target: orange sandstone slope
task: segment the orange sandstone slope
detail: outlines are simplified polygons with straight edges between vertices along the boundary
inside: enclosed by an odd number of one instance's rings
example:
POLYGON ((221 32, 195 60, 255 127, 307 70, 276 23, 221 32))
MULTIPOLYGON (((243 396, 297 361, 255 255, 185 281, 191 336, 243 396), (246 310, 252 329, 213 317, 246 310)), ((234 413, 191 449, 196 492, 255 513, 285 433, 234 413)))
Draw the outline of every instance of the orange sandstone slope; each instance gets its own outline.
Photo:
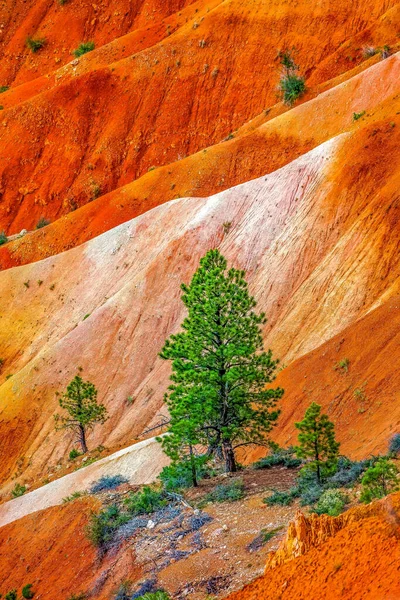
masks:
POLYGON ((400 596, 400 495, 396 494, 367 506, 356 507, 336 518, 312 515, 306 518, 300 513, 293 524, 289 526, 287 536, 280 549, 268 559, 264 576, 256 580, 241 590, 229 596, 227 600, 317 600, 324 598, 332 600, 397 600, 400 596))
MULTIPOLYGON (((399 240, 397 190, 400 124, 396 115, 393 126, 385 120, 331 140, 274 173, 204 199, 179 199, 158 207, 78 247, 54 257, 0 273, 0 303, 9 308, 1 315, 0 354, 4 359, 0 389, 0 434, 8 449, 0 452, 0 473, 4 484, 14 475, 23 480, 40 476, 64 457, 71 446, 71 439, 54 431, 53 415, 58 408, 54 392, 63 388, 81 366, 96 386, 112 417, 89 441, 95 446, 101 442, 110 447, 121 443, 130 444, 158 414, 168 382, 169 366, 156 357, 166 337, 178 328, 183 316, 178 284, 189 281, 201 256, 211 247, 219 246, 231 264, 246 269, 250 287, 269 319, 264 331, 265 342, 285 361, 291 361, 313 350, 380 305, 399 294, 399 240), (128 395, 136 399, 132 406, 126 402, 128 395), (384 152, 391 156, 391 161, 381 160, 384 152), (223 225, 230 222, 229 232, 223 225)), ((387 395, 377 387, 372 408, 360 419, 360 436, 380 449, 387 445, 387 428, 375 435, 370 426, 387 395)), ((350 359, 374 347, 377 337, 373 334, 352 348, 350 359)), ((339 437, 343 442, 343 452, 353 426, 348 411, 339 428, 339 437)), ((294 387, 285 400, 288 416, 293 408, 294 387)), ((383 335, 392 336, 391 322, 384 321, 383 335)), ((398 423, 396 398, 393 394, 393 425, 398 423)), ((347 450, 362 452, 349 444, 347 450)), ((328 373, 334 367, 329 358, 328 373)), ((291 417, 287 428, 294 428, 291 417)))
MULTIPOLYGON (((53 220, 89 202, 98 196, 131 182, 152 167, 170 163, 219 141, 275 102, 278 73, 276 55, 279 48, 295 45, 299 51, 296 58, 308 76, 344 43, 388 14, 388 42, 392 44, 397 17, 395 0, 379 0, 371 6, 362 1, 314 7, 310 2, 275 2, 233 0, 190 3, 176 2, 167 3, 168 10, 160 11, 160 3, 139 3, 136 13, 117 6, 111 21, 102 16, 111 13, 108 5, 99 10, 98 21, 89 20, 94 8, 86 3, 70 2, 61 7, 43 0, 38 4, 19 4, 15 18, 5 14, 4 20, 13 22, 11 33, 4 38, 4 71, 2 85, 11 85, 11 90, 2 95, 3 114, 0 124, 0 227, 10 234, 33 227, 41 215, 53 220), (139 28, 142 33, 132 45, 129 56, 114 46, 108 54, 97 50, 53 72, 54 56, 66 60, 64 33, 60 37, 60 52, 55 54, 59 30, 65 32, 65 22, 76 23, 67 39, 71 45, 98 32, 100 46, 119 33, 121 47, 125 44, 124 37, 139 28), (31 57, 22 44, 28 32, 39 37, 47 36, 50 43, 31 57), (162 37, 153 30, 155 20, 169 19, 162 37), (51 86, 31 79, 33 73, 48 79, 51 86), (184 18, 171 18, 181 8, 186 11, 184 18), (151 40, 141 41, 146 32, 151 40), (13 104, 15 93, 21 101, 13 104)), ((323 76, 337 76, 349 67, 333 60, 331 67, 322 71, 323 76)), ((363 60, 358 46, 353 52, 357 62, 363 60)))
MULTIPOLYGON (((185 196, 208 195, 250 179, 278 169, 312 148, 344 131, 365 130, 356 136, 367 168, 374 161, 373 169, 377 170, 382 150, 381 145, 387 142, 381 137, 376 141, 369 139, 386 129, 390 131, 400 109, 399 85, 400 58, 397 54, 386 60, 376 62, 376 57, 359 73, 349 75, 348 79, 304 103, 282 114, 282 106, 278 105, 270 114, 255 118, 239 131, 233 139, 221 143, 172 164, 159 168, 63 217, 44 229, 31 233, 0 248, 0 266, 4 268, 33 261, 65 250, 85 241, 170 199, 185 196), (353 112, 367 111, 364 117, 354 123, 353 112)), ((396 164, 398 152, 394 145, 390 150, 392 161, 396 164)), ((362 180, 362 186, 373 187, 373 180, 362 180)), ((351 155, 359 163, 359 150, 351 155)), ((343 181, 341 190, 345 190, 347 182, 343 181)))

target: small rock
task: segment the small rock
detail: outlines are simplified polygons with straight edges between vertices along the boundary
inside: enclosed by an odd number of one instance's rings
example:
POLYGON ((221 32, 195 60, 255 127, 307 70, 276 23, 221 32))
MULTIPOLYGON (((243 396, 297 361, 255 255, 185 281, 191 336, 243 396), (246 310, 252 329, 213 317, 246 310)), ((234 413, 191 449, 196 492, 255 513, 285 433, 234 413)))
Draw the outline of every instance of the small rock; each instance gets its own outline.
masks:
POLYGON ((153 529, 155 526, 155 522, 150 519, 147 524, 147 528, 149 529, 153 529))

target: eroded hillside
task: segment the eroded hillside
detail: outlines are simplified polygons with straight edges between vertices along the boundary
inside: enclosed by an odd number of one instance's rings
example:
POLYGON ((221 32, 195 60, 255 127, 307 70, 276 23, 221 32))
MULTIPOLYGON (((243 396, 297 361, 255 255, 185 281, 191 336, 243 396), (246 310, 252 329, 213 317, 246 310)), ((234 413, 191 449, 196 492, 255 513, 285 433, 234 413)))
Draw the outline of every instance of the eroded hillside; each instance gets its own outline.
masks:
MULTIPOLYGON (((285 447, 296 441, 294 424, 312 401, 318 402, 335 422, 342 453, 358 459, 387 450, 388 439, 400 427, 398 326, 400 301, 399 225, 400 109, 400 5, 394 0, 316 3, 305 0, 148 0, 90 3, 85 0, 4 2, 0 5, 0 227, 10 239, 0 247, 0 493, 3 504, 0 508, 0 582, 10 587, 26 584, 26 574, 31 572, 42 598, 82 591, 100 600, 112 598, 124 577, 143 578, 143 554, 128 539, 119 553, 98 556, 84 534, 90 512, 99 508, 98 499, 84 499, 59 508, 64 496, 90 486, 98 476, 123 471, 132 487, 153 480, 166 461, 155 441, 136 446, 165 412, 163 400, 171 368, 157 356, 167 336, 178 330, 184 315, 179 284, 189 282, 202 255, 217 246, 232 266, 245 270, 250 290, 269 319, 263 329, 264 343, 283 361, 277 382, 285 391, 274 439, 285 447), (78 371, 95 384, 111 418, 89 435, 90 448, 99 448, 99 462, 87 467, 67 460, 74 442, 69 434, 54 431, 57 395, 78 371), (292 107, 282 102, 277 89, 280 76, 279 51, 291 48, 308 90, 292 107), (30 486, 36 490, 7 503, 15 483, 30 486), (79 57, 72 54, 81 43, 91 41, 95 48, 79 57), (44 41, 34 53, 25 45, 28 38, 44 41), (50 223, 36 230, 41 217, 50 223), (17 540, 12 553, 8 548, 10 539, 17 540), (25 548, 22 560, 13 552, 25 548), (46 573, 56 563, 51 579, 46 573)), ((277 555, 269 558, 266 575, 232 596, 232 600, 338 597, 382 599, 398 596, 398 496, 383 503, 351 511, 336 520, 298 517, 277 555), (357 539, 370 546, 377 560, 359 552, 357 539), (354 572, 361 573, 353 588, 354 572)), ((185 557, 169 564, 163 576, 175 598, 203 599, 209 582, 196 571, 196 561, 205 556, 214 574, 218 598, 257 575, 267 553, 258 555, 251 567, 245 567, 249 530, 241 528, 238 510, 225 555, 216 557, 224 535, 214 524, 199 557, 182 542, 185 557), (233 559, 236 534, 242 557, 235 567, 233 559)), ((293 514, 262 506, 261 497, 244 502, 252 528, 258 519, 285 526, 293 514)), ((220 526, 230 513, 223 508, 213 516, 220 526)), ((244 454, 247 463, 266 453, 263 449, 244 454)))

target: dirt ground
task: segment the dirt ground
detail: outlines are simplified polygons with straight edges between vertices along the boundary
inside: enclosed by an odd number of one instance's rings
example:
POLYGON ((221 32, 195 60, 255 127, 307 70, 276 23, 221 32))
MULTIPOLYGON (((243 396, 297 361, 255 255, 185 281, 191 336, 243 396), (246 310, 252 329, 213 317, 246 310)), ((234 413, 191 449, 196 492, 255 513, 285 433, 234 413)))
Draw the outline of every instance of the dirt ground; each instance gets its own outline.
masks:
MULTIPOLYGON (((153 526, 140 529, 136 535, 133 544, 137 562, 145 574, 143 581, 156 581, 157 587, 165 589, 175 599, 203 600, 207 596, 222 597, 262 574, 268 552, 277 548, 286 531, 287 525, 296 512, 296 505, 285 507, 277 506, 269 507, 262 502, 272 489, 287 490, 293 485, 297 471, 283 468, 274 468, 267 470, 245 470, 234 476, 221 476, 201 482, 198 489, 191 489, 185 496, 190 507, 181 505, 172 511, 153 526), (195 507, 217 484, 239 479, 244 483, 245 494, 242 499, 234 502, 208 503, 200 509, 195 507), (201 518, 206 522, 199 528, 191 526, 196 518, 201 518), (263 543, 261 532, 271 534, 269 541, 263 543)), ((131 589, 138 590, 138 583, 131 589)))

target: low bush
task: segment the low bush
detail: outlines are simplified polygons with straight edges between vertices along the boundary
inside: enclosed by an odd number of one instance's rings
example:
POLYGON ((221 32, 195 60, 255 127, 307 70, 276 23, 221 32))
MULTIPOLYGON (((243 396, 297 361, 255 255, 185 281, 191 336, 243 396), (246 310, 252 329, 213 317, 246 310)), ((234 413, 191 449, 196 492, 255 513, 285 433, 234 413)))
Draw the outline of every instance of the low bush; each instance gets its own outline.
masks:
POLYGON ((400 452, 400 433, 395 433, 391 438, 389 444, 389 454, 395 456, 399 454, 400 452))
POLYGON ((84 494, 84 492, 79 491, 75 491, 77 492, 74 492, 69 496, 63 498, 63 503, 68 503, 82 497, 84 494))
POLYGON ((112 541, 115 533, 120 527, 128 522, 130 518, 128 514, 122 513, 120 509, 117 505, 114 504, 109 506, 97 514, 93 513, 86 529, 87 538, 97 547, 104 547, 107 543, 112 541))
POLYGON ((145 486, 139 491, 135 493, 131 493, 125 500, 125 505, 128 511, 132 515, 150 514, 164 507, 168 504, 168 500, 166 494, 163 490, 158 490, 149 486, 145 486))
POLYGON ((82 455, 81 454, 77 449, 74 448, 70 451, 69 456, 69 460, 72 461, 78 457, 82 455))
POLYGON ((227 483, 217 485, 211 492, 206 495, 205 500, 207 502, 216 502, 235 501, 241 499, 244 495, 244 484, 241 479, 237 479, 227 483))
POLYGON ((284 103, 291 106, 300 97, 306 92, 306 87, 305 78, 295 73, 286 73, 280 78, 279 88, 281 92, 283 99, 284 103))
POLYGON ((50 224, 50 220, 47 219, 43 217, 41 217, 37 223, 36 225, 36 229, 39 229, 45 227, 50 224))
POLYGON ((46 39, 42 38, 38 38, 34 39, 35 38, 28 37, 26 40, 26 46, 34 53, 35 53, 45 46, 46 42, 46 39))
POLYGON ((284 449, 278 448, 271 454, 261 459, 252 465, 254 469, 267 469, 271 468, 275 466, 283 466, 287 468, 297 468, 302 464, 302 460, 295 457, 293 448, 284 449))
POLYGON ((22 593, 22 597, 28 600, 32 599, 34 597, 34 593, 32 590, 33 584, 25 584, 27 585, 23 586, 21 593, 22 593))
POLYGON ((347 458, 348 457, 341 456, 338 460, 336 473, 327 480, 327 486, 331 488, 345 487, 350 486, 358 481, 360 477, 367 467, 371 464, 371 460, 356 461, 354 462, 347 458))
POLYGON ((353 115, 353 121, 356 121, 363 117, 366 113, 366 111, 365 110, 358 113, 354 112, 353 115))
POLYGON ((17 600, 17 590, 15 589, 11 590, 5 595, 5 600, 17 600))
POLYGON ((21 496, 25 493, 27 489, 25 485, 22 485, 18 483, 16 483, 11 493, 12 498, 17 498, 21 496))
POLYGON ((0 86, 0 93, 3 93, 9 90, 9 86, 0 86))
POLYGON ((73 53, 75 57, 79 57, 95 49, 95 45, 93 41, 89 41, 87 42, 83 42, 79 45, 77 49, 75 49, 73 53))
POLYGON ((277 505, 286 506, 291 505, 295 499, 299 496, 299 491, 297 487, 294 487, 287 491, 284 492, 276 490, 269 497, 264 499, 263 502, 269 506, 277 505))
POLYGON ((338 490, 332 489, 328 489, 323 492, 318 501, 315 511, 318 514, 327 514, 331 516, 337 516, 341 513, 348 502, 348 497, 338 490))
POLYGON ((5 244, 8 240, 8 239, 4 231, 1 231, 0 234, 0 246, 5 244))
POLYGON ((126 478, 119 474, 118 475, 108 476, 104 476, 100 478, 97 482, 92 485, 90 489, 90 493, 95 494, 103 491, 115 489, 124 483, 127 483, 128 481, 126 478))

